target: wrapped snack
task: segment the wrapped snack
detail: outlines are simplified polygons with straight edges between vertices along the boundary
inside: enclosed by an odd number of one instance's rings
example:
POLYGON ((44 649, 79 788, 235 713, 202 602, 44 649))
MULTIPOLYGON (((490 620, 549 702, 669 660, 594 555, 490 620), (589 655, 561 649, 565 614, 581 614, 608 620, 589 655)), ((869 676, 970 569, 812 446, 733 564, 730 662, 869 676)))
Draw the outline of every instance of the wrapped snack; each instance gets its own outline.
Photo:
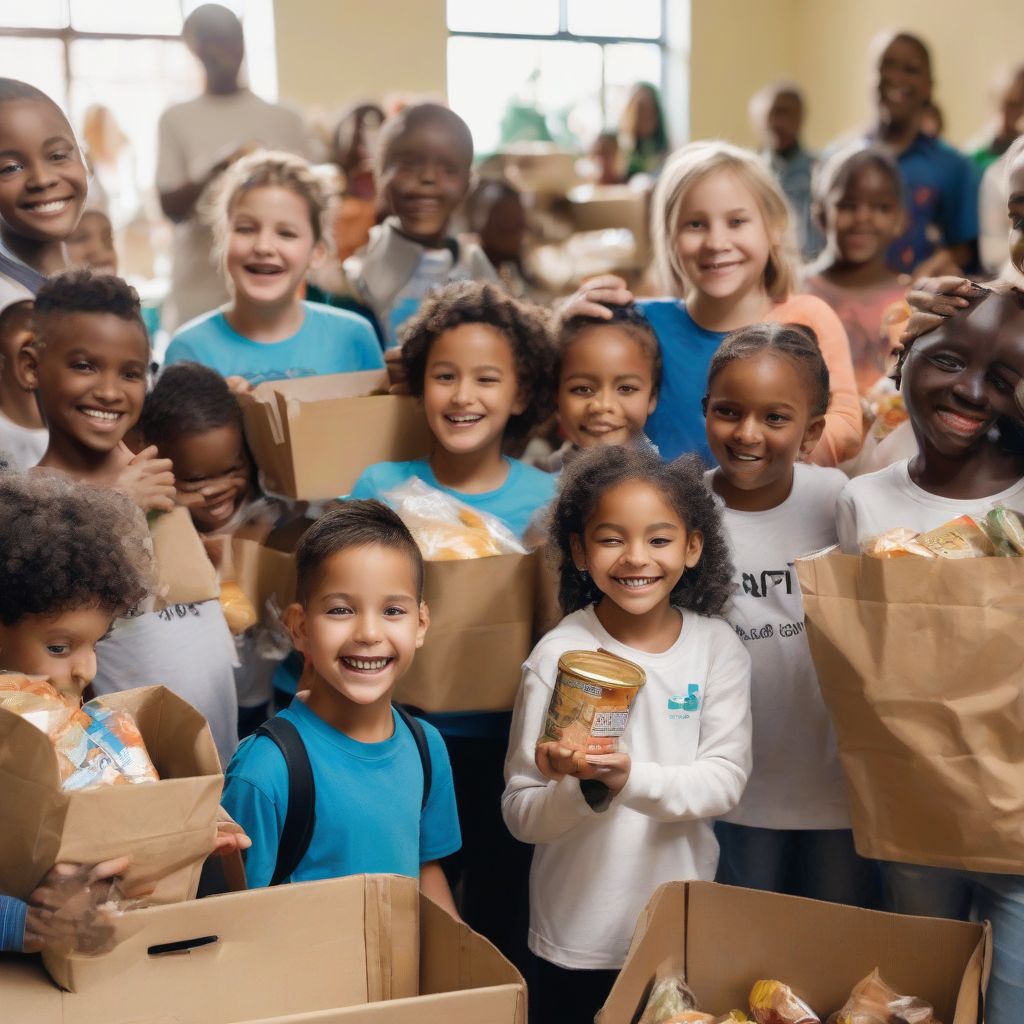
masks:
POLYGON ((788 986, 776 980, 760 980, 755 983, 750 994, 750 1007, 752 1019, 759 1024, 821 1024, 821 1020, 804 1001, 798 998, 788 986))
POLYGON ((665 1024, 685 1020, 682 1015, 696 1010, 697 1005, 696 998, 685 982, 680 967, 664 964, 657 972, 656 979, 639 1024, 665 1024))
POLYGON ((734 1024, 734 1022, 746 1022, 750 1019, 743 1011, 735 1009, 715 1019, 714 1024, 734 1024))
POLYGON ((896 527, 869 539, 864 544, 862 548, 864 554, 870 557, 885 559, 914 556, 930 558, 937 557, 935 553, 918 543, 919 533, 902 527, 896 527))
POLYGON ((995 555, 994 545, 987 534, 975 520, 965 514, 917 537, 915 543, 925 548, 938 557, 952 559, 984 557, 995 555))
POLYGON ((884 980, 877 969, 856 985, 843 1008, 829 1017, 827 1024, 938 1024, 932 1006, 922 999, 897 994, 884 980))
POLYGON ((236 581, 232 579, 221 580, 220 595, 220 601, 227 623, 232 635, 239 636, 255 625, 258 621, 256 611, 252 603, 236 581))
POLYGON ((84 707, 92 721, 87 731, 89 739, 107 754, 117 769, 128 782, 135 783, 159 781, 159 777, 146 748, 143 738, 133 717, 125 711, 110 709, 90 703, 84 707))
POLYGON ((688 1010, 681 1013, 668 1019, 664 1024, 715 1024, 716 1019, 714 1015, 697 1010, 688 1010))
POLYGON ((989 511, 982 525, 995 547, 997 556, 1024 556, 1024 521, 1018 513, 999 505, 989 511))
POLYGON ((508 528, 494 516, 480 512, 417 479, 412 479, 383 495, 410 529, 427 561, 470 559, 505 554, 523 554, 527 551, 508 528))

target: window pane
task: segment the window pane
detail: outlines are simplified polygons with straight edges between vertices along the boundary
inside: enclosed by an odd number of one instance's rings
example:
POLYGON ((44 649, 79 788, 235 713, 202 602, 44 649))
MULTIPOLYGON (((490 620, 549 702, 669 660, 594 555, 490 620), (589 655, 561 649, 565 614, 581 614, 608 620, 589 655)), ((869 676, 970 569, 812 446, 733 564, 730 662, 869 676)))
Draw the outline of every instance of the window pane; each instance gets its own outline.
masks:
POLYGON ((511 4, 505 0, 447 0, 447 26, 452 31, 535 34, 555 34, 559 28, 558 0, 515 0, 511 4))
POLYGON ((662 57, 660 47, 655 44, 624 44, 605 45, 605 102, 607 114, 607 126, 611 128, 617 125, 633 87, 639 82, 648 82, 660 88, 662 69, 662 57))
POLYGON ((181 10, 179 0, 122 0, 70 0, 71 25, 80 31, 97 32, 179 34, 182 26, 181 10))
POLYGON ((448 46, 448 93, 451 106, 469 123, 478 155, 493 151, 504 143, 525 140, 553 140, 574 149, 586 145, 601 128, 601 47, 596 44, 555 41, 509 40, 451 37, 448 46))
POLYGON ((0 36, 0 65, 3 69, 3 75, 30 83, 43 91, 64 109, 66 102, 66 92, 63 57, 63 46, 60 40, 50 39, 37 39, 0 36))
POLYGON ((579 35, 617 37, 660 38, 662 31, 662 15, 661 0, 631 0, 627 3, 622 0, 567 0, 567 27, 570 32, 579 35))
MULTIPOLYGON (((13 27, 59 28, 67 25, 66 0, 4 0, 0 0, 0 26, 13 27)), ((5 69, 5 78, 12 74, 5 69)))

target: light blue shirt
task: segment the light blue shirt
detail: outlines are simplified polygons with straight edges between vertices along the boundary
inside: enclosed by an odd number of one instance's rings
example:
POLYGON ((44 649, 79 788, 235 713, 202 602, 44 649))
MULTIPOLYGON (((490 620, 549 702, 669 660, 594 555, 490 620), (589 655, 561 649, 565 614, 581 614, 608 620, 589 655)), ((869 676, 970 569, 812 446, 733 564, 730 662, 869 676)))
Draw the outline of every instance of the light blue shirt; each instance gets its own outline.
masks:
MULTIPOLYGON (((432 767, 432 783, 427 805, 421 810, 423 771, 413 735, 393 709, 394 734, 378 744, 358 742, 325 722, 299 700, 279 713, 299 730, 311 763, 316 793, 314 833, 307 851, 294 873, 285 881, 304 881, 364 873, 394 873, 418 878, 421 865, 458 851, 461 841, 451 769, 444 741, 434 727, 423 723, 432 767)), ((252 736, 241 745, 228 766, 222 805, 253 840, 246 854, 246 874, 250 887, 267 886, 272 878, 288 805, 288 774, 282 754, 270 737, 252 736)))
POLYGON ((255 342, 241 335, 231 327, 222 311, 214 310, 189 322, 174 335, 166 354, 165 365, 186 361, 194 361, 214 369, 225 377, 235 375, 245 377, 253 386, 265 381, 378 369, 384 368, 383 355, 375 334, 368 321, 354 313, 316 303, 303 302, 304 318, 300 329, 292 337, 273 343, 255 342))
POLYGON ((366 469, 354 485, 350 497, 361 499, 375 498, 382 500, 387 492, 413 478, 419 478, 427 484, 478 510, 492 514, 504 522, 520 539, 537 512, 551 501, 555 488, 555 477, 511 458, 505 457, 510 471, 505 483, 495 490, 481 493, 467 493, 449 488, 439 483, 426 459, 403 462, 384 462, 373 465, 366 469))

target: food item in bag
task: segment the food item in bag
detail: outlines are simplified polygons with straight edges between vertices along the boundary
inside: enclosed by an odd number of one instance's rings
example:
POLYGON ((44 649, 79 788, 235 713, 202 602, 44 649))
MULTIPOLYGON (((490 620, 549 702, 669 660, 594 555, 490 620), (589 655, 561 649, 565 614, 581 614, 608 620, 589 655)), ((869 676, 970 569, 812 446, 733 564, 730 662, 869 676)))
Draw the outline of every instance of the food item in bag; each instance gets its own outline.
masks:
POLYGON ((125 780, 133 783, 159 781, 159 777, 146 748, 144 740, 133 717, 128 712, 96 706, 90 703, 85 708, 92 722, 86 731, 90 740, 106 753, 125 780))
POLYGON ((932 1006, 922 999, 898 994, 884 980, 877 969, 856 985, 843 1008, 829 1017, 827 1024, 939 1024, 934 1015, 932 1006))
POLYGON ((697 1010, 689 1010, 681 1013, 666 1020, 663 1024, 715 1024, 716 1019, 714 1015, 697 1010))
POLYGON ((986 516, 983 526, 995 546, 997 555, 1006 556, 1024 556, 1024 521, 1017 512, 997 505, 986 516))
POLYGON ((759 1024, 821 1024, 821 1020, 804 1001, 798 998, 788 986, 776 980, 760 980, 755 983, 751 991, 749 999, 752 1019, 759 1024))
POLYGON ((665 969, 664 973, 660 970, 638 1024, 667 1024, 684 1020, 683 1014, 696 1011, 696 998, 683 979, 681 969, 665 969))
POLYGON ((963 515, 917 537, 915 542, 939 557, 951 559, 970 558, 991 556, 995 554, 994 545, 984 530, 971 517, 963 515))
POLYGON ((917 543, 918 533, 903 527, 896 527, 867 540, 862 547, 863 553, 870 557, 885 559, 914 556, 930 558, 936 558, 935 553, 917 543))
MULTIPOLYGON (((610 753, 618 750, 618 739, 625 730, 631 704, 646 681, 645 670, 629 661, 600 650, 567 652, 559 659, 557 676, 545 722, 544 731, 538 742, 557 741, 567 748, 591 753, 610 753)), ((674 700, 685 710, 685 698, 670 698, 670 709, 674 700)))
POLYGON ((220 603, 230 631, 236 637, 257 624, 257 615, 253 604, 235 580, 228 579, 221 581, 220 590, 220 603))

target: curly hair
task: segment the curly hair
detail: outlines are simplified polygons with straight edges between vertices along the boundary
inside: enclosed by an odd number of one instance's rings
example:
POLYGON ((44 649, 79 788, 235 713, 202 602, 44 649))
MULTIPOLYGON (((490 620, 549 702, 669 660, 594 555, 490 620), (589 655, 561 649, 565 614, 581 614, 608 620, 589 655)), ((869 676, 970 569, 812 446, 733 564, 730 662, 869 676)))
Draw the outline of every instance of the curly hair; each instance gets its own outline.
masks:
POLYGON ((146 597, 153 583, 153 551, 143 513, 127 496, 115 490, 78 483, 58 473, 0 474, 0 621, 9 626, 30 615, 52 615, 84 607, 98 607, 116 616, 128 613, 146 597))
POLYGON ((641 307, 634 303, 623 305, 609 305, 605 307, 613 314, 609 319, 582 315, 574 316, 562 323, 558 334, 555 376, 556 386, 561 374, 561 367, 567 347, 582 333, 592 327, 610 326, 617 327, 638 344, 651 363, 652 391, 655 396, 659 392, 663 370, 663 359, 657 335, 641 307))
POLYGON ((578 572, 571 549, 571 537, 583 537, 587 523, 605 492, 627 481, 641 481, 660 491, 685 525, 688 532, 699 531, 704 538, 699 564, 685 571, 669 596, 672 604, 705 615, 719 615, 733 592, 733 567, 718 508, 704 481, 704 466, 698 455, 684 455, 670 463, 663 462, 656 449, 648 443, 628 446, 605 446, 582 450, 562 471, 558 494, 548 517, 549 550, 556 560, 559 577, 559 602, 564 615, 599 601, 604 596, 589 576, 578 572))
POLYGON ((148 348, 149 338, 141 313, 141 304, 137 291, 120 278, 109 274, 97 274, 87 268, 64 272, 46 282, 36 296, 32 313, 32 323, 35 334, 34 344, 37 349, 44 347, 47 339, 47 323, 52 316, 80 313, 106 313, 137 324, 148 348))
POLYGON ((194 362, 184 362, 165 367, 145 401, 140 419, 140 426, 146 442, 160 445, 180 437, 193 437, 229 425, 236 425, 242 430, 242 412, 237 398, 218 371, 194 362))
POLYGON ((417 314, 405 324, 401 332, 402 360, 413 396, 423 398, 429 349, 439 336, 464 324, 483 324, 493 327, 504 336, 512 350, 518 384, 524 404, 523 412, 510 417, 504 434, 508 439, 521 437, 553 412, 554 402, 551 385, 555 359, 549 314, 538 306, 514 299, 492 283, 473 281, 451 283, 432 293, 421 306, 417 314))
POLYGON ((811 416, 824 416, 830 403, 830 380, 829 371, 819 348, 816 333, 810 328, 801 324, 764 322, 737 329, 728 335, 716 351, 709 366, 707 386, 701 405, 706 417, 712 381, 730 363, 768 352, 789 361, 798 368, 806 382, 811 416))

